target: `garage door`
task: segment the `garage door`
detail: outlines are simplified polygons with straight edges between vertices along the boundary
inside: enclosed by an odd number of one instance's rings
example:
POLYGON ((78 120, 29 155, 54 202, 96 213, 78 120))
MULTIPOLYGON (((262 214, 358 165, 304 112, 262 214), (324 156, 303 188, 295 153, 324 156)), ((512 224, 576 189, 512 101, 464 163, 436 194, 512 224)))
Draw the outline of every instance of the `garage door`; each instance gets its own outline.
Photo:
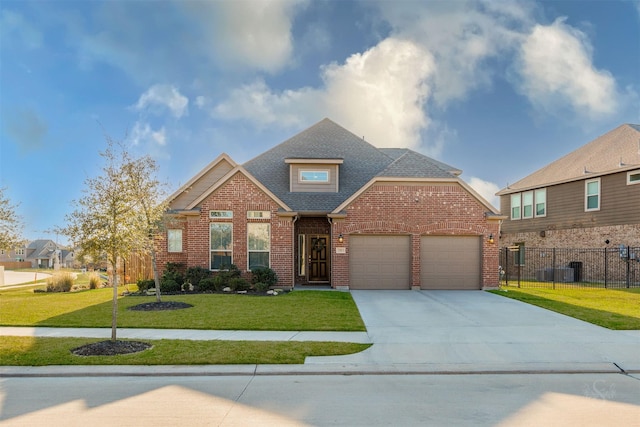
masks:
POLYGON ((406 290, 410 289, 411 261, 411 243, 410 236, 393 236, 353 235, 349 238, 349 255, 350 289, 401 289, 406 290))
POLYGON ((421 289, 481 289, 481 284, 481 241, 479 236, 422 236, 421 241, 421 289))

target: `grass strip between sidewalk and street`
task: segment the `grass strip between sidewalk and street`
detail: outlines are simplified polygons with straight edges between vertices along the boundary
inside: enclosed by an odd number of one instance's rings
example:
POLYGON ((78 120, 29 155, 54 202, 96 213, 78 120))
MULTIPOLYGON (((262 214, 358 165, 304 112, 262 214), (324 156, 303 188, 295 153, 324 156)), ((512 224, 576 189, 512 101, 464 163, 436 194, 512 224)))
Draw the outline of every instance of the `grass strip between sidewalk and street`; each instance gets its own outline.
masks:
POLYGON ((303 364, 306 356, 323 356, 353 354, 364 350, 372 344, 333 342, 304 342, 290 341, 284 342, 262 341, 202 341, 180 340, 143 340, 153 345, 150 349, 138 353, 110 356, 76 356, 71 353, 72 349, 87 344, 100 341, 100 339, 84 338, 6 337, 0 339, 0 365, 7 366, 91 365, 200 365, 209 364, 213 365, 234 364, 303 364))
POLYGON ((622 289, 545 289, 504 287, 491 293, 514 299, 550 310, 613 330, 640 330, 640 288, 622 289))

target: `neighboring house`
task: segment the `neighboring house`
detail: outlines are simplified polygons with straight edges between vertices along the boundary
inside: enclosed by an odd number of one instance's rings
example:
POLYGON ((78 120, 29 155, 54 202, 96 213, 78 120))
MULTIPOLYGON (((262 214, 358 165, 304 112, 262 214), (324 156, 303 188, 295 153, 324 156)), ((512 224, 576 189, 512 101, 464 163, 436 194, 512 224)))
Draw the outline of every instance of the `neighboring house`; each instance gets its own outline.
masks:
POLYGON ((53 268, 57 259, 59 263, 61 252, 54 241, 50 240, 40 239, 31 242, 27 245, 26 250, 25 261, 31 262, 33 268, 53 268))
POLYGON ((257 266, 269 266, 278 274, 280 287, 323 284, 342 289, 479 289, 498 285, 498 251, 497 238, 501 216, 494 208, 458 177, 462 171, 408 149, 377 148, 327 118, 242 165, 237 165, 227 154, 222 154, 170 197, 169 213, 173 218, 166 233, 158 242, 159 270, 169 262, 218 270, 221 266, 233 263, 246 273, 257 266))
POLYGON ((501 246, 523 245, 532 247, 561 248, 601 248, 610 245, 640 246, 640 125, 624 124, 522 179, 497 193, 500 197, 501 213, 507 217, 501 228, 501 246))
POLYGON ((9 249, 0 249, 0 262, 17 262, 24 261, 27 251, 25 246, 17 248, 9 249))

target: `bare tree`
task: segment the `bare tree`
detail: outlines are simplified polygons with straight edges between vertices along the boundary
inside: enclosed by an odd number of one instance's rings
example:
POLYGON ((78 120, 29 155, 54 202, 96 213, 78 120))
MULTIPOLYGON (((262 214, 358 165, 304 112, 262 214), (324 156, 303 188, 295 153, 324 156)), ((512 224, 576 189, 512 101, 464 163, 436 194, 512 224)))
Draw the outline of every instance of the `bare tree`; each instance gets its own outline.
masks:
POLYGON ((67 216, 67 225, 63 230, 70 238, 82 248, 82 252, 90 254, 96 259, 105 254, 112 271, 113 302, 112 307, 112 329, 111 340, 116 342, 118 282, 118 263, 128 256, 148 238, 148 226, 140 212, 139 194, 134 190, 135 184, 130 172, 131 164, 135 163, 122 143, 118 143, 107 137, 107 149, 100 153, 106 163, 100 176, 86 179, 83 197, 74 202, 75 210, 67 216))
POLYGON ((166 184, 160 182, 156 177, 158 168, 156 163, 150 156, 146 155, 132 160, 126 165, 125 169, 132 187, 131 191, 139 208, 139 214, 146 228, 146 238, 141 243, 141 250, 151 255, 153 272, 156 292, 156 301, 161 303, 160 281, 158 273, 155 245, 155 238, 158 232, 163 229, 163 218, 167 208, 166 195, 166 184))
POLYGON ((23 224, 16 213, 17 205, 12 204, 11 202, 5 194, 5 188, 0 188, 0 249, 8 249, 15 247, 21 243, 21 236, 23 224))

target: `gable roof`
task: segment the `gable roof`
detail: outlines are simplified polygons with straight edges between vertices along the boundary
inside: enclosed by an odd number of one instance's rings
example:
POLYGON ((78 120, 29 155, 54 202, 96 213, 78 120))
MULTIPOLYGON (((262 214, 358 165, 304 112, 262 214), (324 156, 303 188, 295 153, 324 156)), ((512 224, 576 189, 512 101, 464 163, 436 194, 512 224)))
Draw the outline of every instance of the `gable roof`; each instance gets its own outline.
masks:
POLYGON ((640 167, 640 125, 630 124, 624 124, 601 136, 572 152, 518 181, 499 191, 496 195, 504 195, 525 190, 543 187, 578 180, 592 178, 613 173, 626 171, 640 167))
POLYGON ((376 176, 416 178, 454 178, 456 169, 408 149, 379 149, 332 121, 326 118, 316 124, 244 164, 245 169, 294 211, 316 211, 330 212, 355 193, 376 176), (284 160, 293 158, 308 159, 339 159, 343 161, 340 172, 338 193, 320 193, 290 192, 289 179, 289 166, 284 160))

